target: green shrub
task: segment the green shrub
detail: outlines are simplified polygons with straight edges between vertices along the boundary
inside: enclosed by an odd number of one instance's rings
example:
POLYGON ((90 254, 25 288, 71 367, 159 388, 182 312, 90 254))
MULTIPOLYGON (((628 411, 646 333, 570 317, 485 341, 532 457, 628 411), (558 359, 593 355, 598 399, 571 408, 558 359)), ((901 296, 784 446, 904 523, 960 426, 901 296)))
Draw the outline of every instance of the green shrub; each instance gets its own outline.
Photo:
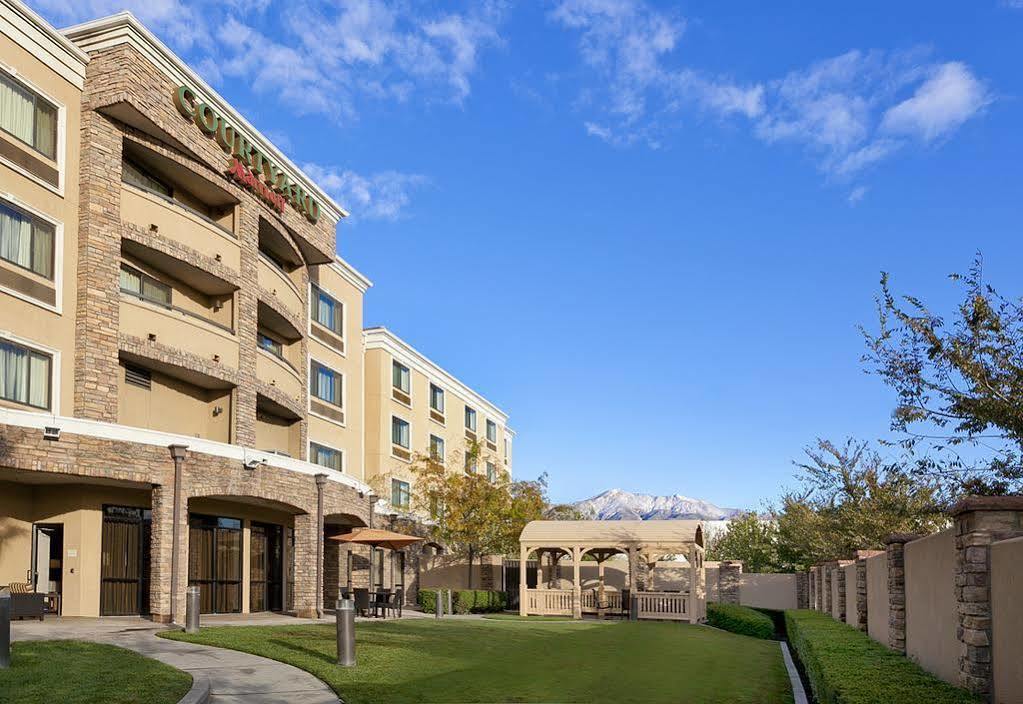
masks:
POLYGON ((780 638, 784 638, 785 632, 785 612, 781 610, 758 607, 750 607, 756 611, 765 615, 771 619, 774 627, 774 636, 780 638))
MULTIPOLYGON (((483 613, 492 613, 505 611, 507 603, 507 595, 501 591, 479 590, 451 590, 452 594, 452 606, 456 614, 483 613)), ((424 613, 436 613, 436 589, 419 590, 418 602, 424 613)), ((447 589, 443 589, 443 597, 446 611, 447 589)))
POLYGON ((769 640, 775 634, 775 628, 771 619, 762 613, 747 607, 731 604, 707 603, 707 622, 711 625, 731 632, 769 640))
POLYGON ((825 614, 806 610, 785 611, 787 636, 803 668, 818 704, 873 704, 880 701, 889 704, 970 704, 982 701, 965 691, 936 678, 911 661, 876 642, 864 633, 825 614))

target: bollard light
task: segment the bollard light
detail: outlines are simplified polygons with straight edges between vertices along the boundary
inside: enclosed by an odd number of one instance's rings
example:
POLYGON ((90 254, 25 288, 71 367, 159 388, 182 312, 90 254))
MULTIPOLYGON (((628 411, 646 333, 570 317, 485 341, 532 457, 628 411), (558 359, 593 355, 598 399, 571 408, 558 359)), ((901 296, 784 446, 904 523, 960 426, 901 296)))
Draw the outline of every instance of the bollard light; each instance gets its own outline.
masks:
POLYGON ((186 589, 186 609, 185 632, 191 634, 199 633, 200 627, 200 587, 196 586, 191 586, 186 589))
POLYGON ((5 669, 10 667, 11 660, 10 655, 11 637, 10 639, 11 603, 11 596, 8 591, 0 593, 0 669, 5 669))
POLYGON ((353 600, 347 599, 339 599, 336 603, 336 619, 337 659, 337 664, 344 667, 354 667, 356 663, 355 646, 355 605, 353 600))
POLYGON ((435 595, 435 618, 439 619, 443 617, 443 594, 442 590, 436 590, 435 595))
POLYGON ((454 615, 452 600, 452 590, 448 588, 447 593, 447 615, 454 615))

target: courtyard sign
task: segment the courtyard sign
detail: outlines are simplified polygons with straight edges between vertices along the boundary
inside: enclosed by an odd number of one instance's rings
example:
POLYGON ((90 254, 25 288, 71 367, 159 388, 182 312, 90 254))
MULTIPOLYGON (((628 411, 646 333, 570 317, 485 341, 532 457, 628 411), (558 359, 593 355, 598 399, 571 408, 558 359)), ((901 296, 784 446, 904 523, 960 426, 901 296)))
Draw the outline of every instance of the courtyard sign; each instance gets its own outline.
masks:
POLYGON ((174 103, 180 113, 194 122, 204 134, 214 139, 230 157, 226 174, 234 180, 252 191, 279 213, 283 213, 285 204, 289 204, 305 216, 312 223, 317 222, 320 212, 320 204, 245 136, 205 102, 198 102, 195 92, 187 86, 180 86, 174 93, 174 103))

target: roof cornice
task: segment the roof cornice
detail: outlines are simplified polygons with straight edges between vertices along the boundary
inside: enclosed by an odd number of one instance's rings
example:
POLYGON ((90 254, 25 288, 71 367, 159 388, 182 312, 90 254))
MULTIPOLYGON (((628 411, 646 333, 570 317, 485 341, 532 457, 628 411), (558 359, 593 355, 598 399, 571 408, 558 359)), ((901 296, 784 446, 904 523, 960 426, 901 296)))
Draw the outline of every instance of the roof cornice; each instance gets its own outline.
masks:
POLYGON ((310 193, 320 202, 323 213, 335 224, 349 213, 337 203, 217 92, 147 28, 130 12, 125 11, 114 15, 90 21, 63 29, 63 33, 79 47, 89 53, 126 43, 136 49, 177 85, 187 85, 195 91, 198 98, 207 103, 236 126, 244 130, 248 138, 264 153, 283 166, 310 193))
POLYGON ((88 55, 20 0, 0 0, 0 30, 27 51, 41 59, 49 68, 80 90, 84 88, 85 68, 89 60, 88 55), (5 31, 8 25, 12 31, 5 31))
POLYGON ((340 256, 336 256, 334 262, 329 265, 334 271, 364 294, 374 284, 370 280, 357 270, 340 256))
POLYGON ((385 327, 366 328, 363 333, 366 350, 377 349, 385 350, 398 360, 428 377, 437 381, 447 389, 456 393, 492 418, 501 422, 505 429, 510 432, 507 427, 508 415, 500 409, 414 348, 385 327))

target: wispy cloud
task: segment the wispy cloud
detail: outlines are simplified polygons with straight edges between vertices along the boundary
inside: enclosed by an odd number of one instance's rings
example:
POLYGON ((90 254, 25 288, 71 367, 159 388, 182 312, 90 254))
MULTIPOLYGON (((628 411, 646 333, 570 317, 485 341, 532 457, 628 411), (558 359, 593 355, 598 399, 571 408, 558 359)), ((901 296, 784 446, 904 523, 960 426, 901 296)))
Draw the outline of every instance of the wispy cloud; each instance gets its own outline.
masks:
POLYGON ((403 217, 410 202, 412 192, 429 182, 423 175, 384 171, 365 176, 348 169, 340 169, 307 162, 302 168, 312 179, 349 210, 352 220, 371 219, 395 221, 403 217))
POLYGON ((32 0, 32 6, 56 24, 62 26, 90 20, 128 10, 148 27, 165 37, 174 37, 173 43, 177 49, 187 51, 196 46, 210 47, 210 37, 205 20, 207 16, 198 5, 178 0, 58 0, 32 0))
POLYGON ((862 201, 869 189, 865 186, 857 186, 849 193, 847 200, 850 205, 854 206, 862 201))
POLYGON ((949 62, 932 68, 930 77, 918 87, 913 96, 885 111, 881 127, 886 132, 916 137, 928 142, 947 135, 985 108, 991 101, 990 95, 982 82, 977 79, 963 63, 949 62))

